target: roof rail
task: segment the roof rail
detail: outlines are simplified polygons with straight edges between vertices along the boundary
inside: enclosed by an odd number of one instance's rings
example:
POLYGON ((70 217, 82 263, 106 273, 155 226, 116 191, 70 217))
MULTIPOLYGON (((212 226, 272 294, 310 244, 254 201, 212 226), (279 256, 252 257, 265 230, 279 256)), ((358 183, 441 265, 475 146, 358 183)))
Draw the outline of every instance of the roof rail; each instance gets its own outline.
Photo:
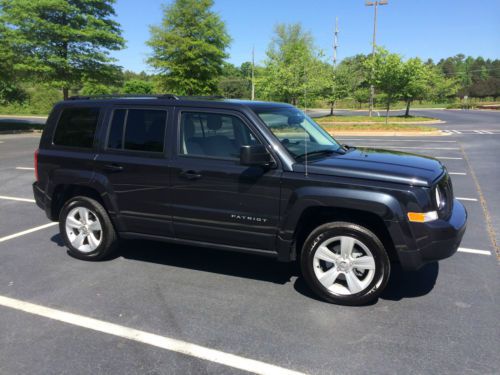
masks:
POLYGON ((178 100, 179 98, 178 96, 171 94, 157 94, 153 95, 135 94, 117 94, 115 95, 91 95, 87 96, 83 95, 83 96, 78 95, 69 97, 67 100, 80 100, 103 99, 119 99, 121 98, 138 99, 142 98, 147 99, 169 99, 178 100))

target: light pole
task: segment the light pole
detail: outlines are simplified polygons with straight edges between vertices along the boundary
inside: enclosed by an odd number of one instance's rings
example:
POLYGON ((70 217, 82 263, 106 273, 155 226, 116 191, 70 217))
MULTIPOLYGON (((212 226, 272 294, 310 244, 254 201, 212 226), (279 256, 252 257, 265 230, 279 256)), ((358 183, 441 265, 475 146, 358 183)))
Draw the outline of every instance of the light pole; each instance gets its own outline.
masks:
MULTIPOLYGON (((372 53, 372 59, 375 60, 376 41, 377 19, 377 9, 379 5, 388 5, 388 0, 369 1, 367 0, 365 2, 365 6, 374 6, 374 26, 373 30, 372 53)), ((370 87, 370 94, 369 113, 370 118, 372 115, 374 100, 374 87, 373 82, 370 87)), ((373 67, 371 73, 373 79, 373 67)))

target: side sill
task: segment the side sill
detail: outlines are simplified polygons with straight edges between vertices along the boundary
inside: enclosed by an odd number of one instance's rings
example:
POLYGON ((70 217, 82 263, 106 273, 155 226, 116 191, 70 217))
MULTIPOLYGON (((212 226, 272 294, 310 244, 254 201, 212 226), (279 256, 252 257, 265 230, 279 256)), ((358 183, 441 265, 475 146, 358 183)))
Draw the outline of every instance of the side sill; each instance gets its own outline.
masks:
POLYGON ((119 235, 121 238, 128 239, 141 239, 165 242, 184 245, 203 247, 228 251, 244 253, 277 258, 279 254, 275 251, 272 251, 228 245, 211 243, 207 242, 190 240, 149 234, 145 234, 132 232, 120 232, 119 235))

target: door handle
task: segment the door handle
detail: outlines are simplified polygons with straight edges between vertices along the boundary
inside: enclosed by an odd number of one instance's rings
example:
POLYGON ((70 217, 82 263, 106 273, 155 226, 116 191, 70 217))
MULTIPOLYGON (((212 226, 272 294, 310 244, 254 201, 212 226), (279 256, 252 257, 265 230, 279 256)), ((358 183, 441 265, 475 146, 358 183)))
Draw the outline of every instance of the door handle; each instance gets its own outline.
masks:
POLYGON ((198 171, 190 170, 185 170, 180 172, 180 176, 190 180, 195 180, 201 178, 202 176, 198 171))
POLYGON ((122 171, 124 169, 123 166, 116 164, 106 164, 105 166, 104 164, 104 169, 109 170, 107 171, 117 172, 122 171))

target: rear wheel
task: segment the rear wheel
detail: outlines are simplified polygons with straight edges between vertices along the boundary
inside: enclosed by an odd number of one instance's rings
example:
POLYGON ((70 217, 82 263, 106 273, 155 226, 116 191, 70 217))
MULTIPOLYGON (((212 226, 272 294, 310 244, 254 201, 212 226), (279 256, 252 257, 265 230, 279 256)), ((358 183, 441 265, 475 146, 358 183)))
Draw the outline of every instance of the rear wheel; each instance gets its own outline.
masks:
POLYGON ((313 231, 305 241, 301 256, 301 269, 306 282, 315 294, 327 301, 338 304, 351 305, 358 305, 365 304, 378 297, 387 283, 390 273, 390 264, 389 259, 380 239, 367 228, 353 223, 343 222, 334 222, 322 225, 313 231))
POLYGON ((117 235, 106 211, 100 203, 93 199, 82 196, 78 196, 69 200, 63 207, 60 213, 59 220, 60 233, 71 255, 79 259, 88 260, 101 260, 107 257, 115 250, 117 243, 117 235))

